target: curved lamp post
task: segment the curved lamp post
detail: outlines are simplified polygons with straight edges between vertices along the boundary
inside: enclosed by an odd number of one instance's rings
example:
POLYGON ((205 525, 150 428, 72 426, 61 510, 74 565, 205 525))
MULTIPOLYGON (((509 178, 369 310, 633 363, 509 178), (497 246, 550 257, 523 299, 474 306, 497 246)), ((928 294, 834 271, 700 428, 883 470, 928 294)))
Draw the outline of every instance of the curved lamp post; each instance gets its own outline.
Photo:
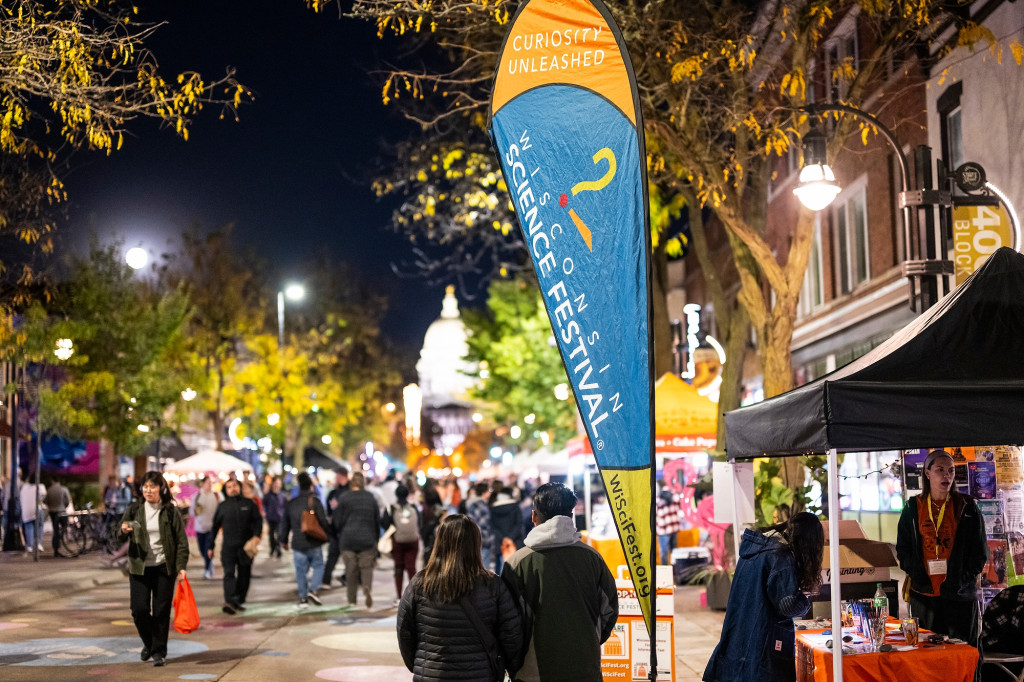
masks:
MULTIPOLYGON (((916 181, 923 189, 912 189, 908 160, 894 134, 874 116, 853 106, 829 103, 807 105, 799 110, 813 116, 829 113, 849 114, 871 125, 884 137, 893 150, 899 165, 901 188, 897 194, 898 204, 903 213, 904 259, 901 272, 910 282, 910 308, 916 311, 919 298, 922 310, 926 310, 940 298, 940 279, 954 273, 953 262, 939 257, 939 245, 942 241, 936 235, 935 208, 939 209, 937 228, 942 236, 948 233, 949 208, 952 204, 950 191, 933 188, 931 149, 921 144, 915 150, 916 181)), ((793 191, 807 208, 817 211, 827 207, 838 194, 840 189, 834 175, 826 162, 824 136, 813 122, 811 129, 804 137, 805 166, 801 171, 798 185, 793 191)))

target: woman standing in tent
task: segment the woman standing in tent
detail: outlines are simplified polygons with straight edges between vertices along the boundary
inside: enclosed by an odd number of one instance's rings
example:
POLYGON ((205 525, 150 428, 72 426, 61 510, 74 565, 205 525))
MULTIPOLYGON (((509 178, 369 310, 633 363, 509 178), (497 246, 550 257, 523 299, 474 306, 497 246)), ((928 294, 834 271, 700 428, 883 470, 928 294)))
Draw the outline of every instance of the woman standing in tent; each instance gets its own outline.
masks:
POLYGON ((920 619, 920 627, 967 641, 972 646, 977 647, 980 635, 980 613, 976 584, 988 558, 984 521, 974 500, 953 490, 955 475, 954 460, 948 452, 940 449, 931 451, 924 462, 923 492, 906 503, 899 521, 896 549, 900 568, 906 572, 909 583, 908 604, 912 615, 920 619))
POLYGON ((822 524, 814 514, 803 512, 792 517, 788 522, 757 531, 745 529, 740 548, 740 555, 730 593, 721 638, 704 673, 703 680, 710 682, 792 682, 796 679, 794 617, 803 616, 811 607, 805 592, 816 591, 820 585, 824 538, 822 524))

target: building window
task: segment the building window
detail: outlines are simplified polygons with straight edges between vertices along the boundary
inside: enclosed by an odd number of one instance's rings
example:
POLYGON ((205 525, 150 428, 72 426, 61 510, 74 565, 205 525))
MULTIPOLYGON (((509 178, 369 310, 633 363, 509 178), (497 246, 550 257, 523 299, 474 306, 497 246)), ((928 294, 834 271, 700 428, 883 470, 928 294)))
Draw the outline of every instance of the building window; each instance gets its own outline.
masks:
POLYGON ((799 300, 797 314, 798 318, 807 317, 824 303, 824 283, 821 253, 820 222, 820 212, 815 220, 811 249, 799 300))
POLYGON ((954 170, 964 162, 964 154, 962 132, 962 113, 961 102, 963 87, 962 81, 952 85, 938 98, 936 107, 939 116, 942 156, 949 170, 954 170))
POLYGON ((835 245, 836 271, 838 275, 838 291, 843 294, 850 293, 858 285, 868 279, 870 271, 869 254, 869 241, 866 206, 866 176, 862 176, 859 180, 841 194, 833 205, 832 218, 835 234, 835 245))
POLYGON ((859 70, 859 49, 857 37, 857 25, 856 21, 857 13, 853 12, 842 21, 825 44, 825 73, 829 83, 829 100, 835 102, 845 99, 848 92, 849 86, 859 70))

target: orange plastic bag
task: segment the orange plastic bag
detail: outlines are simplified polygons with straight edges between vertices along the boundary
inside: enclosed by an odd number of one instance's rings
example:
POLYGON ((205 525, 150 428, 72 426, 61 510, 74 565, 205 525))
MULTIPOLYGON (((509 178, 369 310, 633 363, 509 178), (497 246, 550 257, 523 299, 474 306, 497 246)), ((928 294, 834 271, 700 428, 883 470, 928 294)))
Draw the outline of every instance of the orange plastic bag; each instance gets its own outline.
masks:
POLYGON ((190 585, 187 578, 182 578, 178 583, 173 601, 175 614, 173 623, 175 631, 184 634, 188 634, 199 628, 200 622, 197 605, 190 585))

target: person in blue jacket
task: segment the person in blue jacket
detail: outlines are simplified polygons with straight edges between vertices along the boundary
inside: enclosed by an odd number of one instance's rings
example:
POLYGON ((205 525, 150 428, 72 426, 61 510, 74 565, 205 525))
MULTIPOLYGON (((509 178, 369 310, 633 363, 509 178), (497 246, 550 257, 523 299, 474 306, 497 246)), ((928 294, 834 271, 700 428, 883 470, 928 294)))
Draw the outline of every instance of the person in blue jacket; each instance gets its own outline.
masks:
POLYGON ((814 514, 803 512, 795 515, 787 522, 756 531, 747 529, 743 534, 738 562, 729 597, 720 641, 709 662, 703 676, 705 682, 791 682, 796 679, 794 618, 804 615, 811 607, 806 592, 816 591, 820 585, 824 538, 822 524, 814 514))

